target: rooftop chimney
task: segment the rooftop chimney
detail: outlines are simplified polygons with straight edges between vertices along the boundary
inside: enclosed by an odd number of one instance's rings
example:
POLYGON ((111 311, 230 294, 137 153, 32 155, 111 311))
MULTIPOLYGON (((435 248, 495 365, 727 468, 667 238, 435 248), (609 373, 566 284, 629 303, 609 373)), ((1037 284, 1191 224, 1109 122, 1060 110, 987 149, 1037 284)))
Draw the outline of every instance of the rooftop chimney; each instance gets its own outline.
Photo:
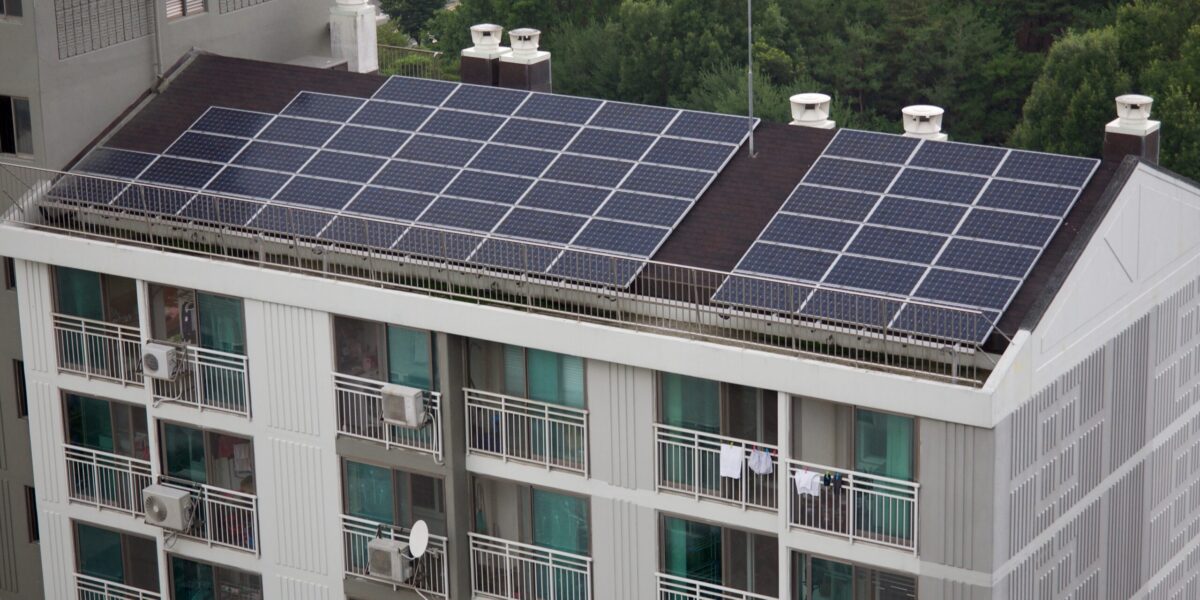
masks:
POLYGON ((347 69, 352 72, 367 73, 378 71, 376 12, 374 7, 366 0, 336 0, 336 4, 330 8, 331 53, 334 58, 346 61, 347 69))
POLYGON ((802 93, 791 96, 790 100, 791 106, 791 112, 793 119, 791 125, 822 129, 833 129, 837 124, 833 121, 828 119, 830 113, 831 97, 821 93, 802 93))
POLYGON ((538 50, 541 31, 529 28, 522 28, 509 31, 512 52, 500 57, 499 85, 503 87, 543 92, 552 92, 551 53, 538 50))
POLYGON ((1131 154, 1156 165, 1159 157, 1160 133, 1160 122, 1149 119, 1153 102, 1152 98, 1144 95, 1128 94, 1115 98, 1118 118, 1106 124, 1103 154, 1104 160, 1121 160, 1127 155, 1131 154))
POLYGON ((941 141, 948 141, 948 135, 941 132, 944 109, 930 105, 912 105, 902 108, 903 124, 906 136, 941 141))
POLYGON ((465 83, 490 86, 497 86, 499 79, 500 57, 511 50, 507 47, 501 46, 503 27, 493 24, 477 24, 470 28, 474 46, 461 51, 460 72, 461 81, 465 83))

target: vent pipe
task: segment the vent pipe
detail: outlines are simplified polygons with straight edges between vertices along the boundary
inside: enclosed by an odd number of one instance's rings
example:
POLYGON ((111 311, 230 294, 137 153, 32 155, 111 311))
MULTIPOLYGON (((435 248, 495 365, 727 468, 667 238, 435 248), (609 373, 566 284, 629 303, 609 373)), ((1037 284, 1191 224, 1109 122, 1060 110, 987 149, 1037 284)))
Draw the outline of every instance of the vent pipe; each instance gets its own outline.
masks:
POLYGON ((346 61, 348 71, 360 73, 371 73, 379 70, 377 45, 376 10, 367 0, 336 0, 336 4, 330 8, 330 29, 331 53, 334 58, 346 61))
POLYGON ((1160 122, 1149 119, 1153 102, 1152 97, 1136 94, 1127 94, 1115 98, 1118 118, 1108 123, 1105 128, 1103 156, 1105 160, 1121 160, 1127 155, 1134 155, 1147 162, 1157 164, 1159 156, 1160 136, 1160 122))
POLYGON ((941 141, 947 141, 948 135, 941 132, 944 109, 930 105, 913 105, 902 108, 902 117, 905 136, 941 141))
POLYGON ((791 96, 790 101, 793 120, 790 125, 822 129, 832 129, 836 127, 836 123, 828 118, 830 114, 831 96, 820 93, 802 93, 791 96))
POLYGON ((509 31, 509 35, 512 51, 500 57, 499 86, 509 88, 543 92, 552 92, 551 53, 539 50, 541 31, 530 28, 520 28, 509 31))
POLYGON ((501 46, 503 27, 493 24, 477 24, 470 28, 472 39, 474 46, 461 50, 460 71, 460 78, 463 83, 491 86, 496 86, 499 81, 499 58, 511 50, 507 47, 501 46))

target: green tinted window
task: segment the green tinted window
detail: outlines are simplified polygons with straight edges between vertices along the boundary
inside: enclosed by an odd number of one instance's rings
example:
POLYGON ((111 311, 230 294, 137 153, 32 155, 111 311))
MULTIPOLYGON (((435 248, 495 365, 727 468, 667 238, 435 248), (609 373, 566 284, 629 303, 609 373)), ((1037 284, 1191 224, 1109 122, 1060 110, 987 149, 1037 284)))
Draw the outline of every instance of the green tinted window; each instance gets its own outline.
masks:
POLYGON ((55 285, 57 308, 58 312, 73 316, 96 320, 104 319, 100 277, 98 273, 63 267, 55 267, 55 285))
POLYGON ((663 422, 668 425, 710 433, 720 433, 720 387, 719 382, 670 373, 662 373, 660 378, 661 386, 660 394, 663 422))
POLYGON ((76 522, 76 540, 78 553, 79 573, 119 583, 124 583, 124 569, 122 553, 121 535, 117 532, 76 522))
POLYGON ((166 474, 171 477, 178 478, 198 483, 207 483, 205 459, 204 436, 203 432, 199 430, 169 423, 164 423, 163 428, 163 438, 162 442, 166 474))
POLYGON ((390 325, 387 327, 388 347, 388 376, 391 383, 427 390, 433 390, 433 376, 431 335, 427 332, 390 325))
POLYGON ((346 460, 345 469, 347 511, 352 516, 390 524, 395 523, 392 473, 390 469, 346 460))

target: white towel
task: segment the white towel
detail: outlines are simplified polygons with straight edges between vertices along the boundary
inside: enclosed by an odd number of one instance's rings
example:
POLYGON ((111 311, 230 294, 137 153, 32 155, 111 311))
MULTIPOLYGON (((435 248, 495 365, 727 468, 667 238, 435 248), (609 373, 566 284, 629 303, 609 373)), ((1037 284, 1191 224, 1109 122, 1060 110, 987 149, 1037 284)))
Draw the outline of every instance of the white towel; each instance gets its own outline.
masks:
POLYGON ((773 471, 773 465, 770 456, 766 451, 760 450, 752 450, 748 460, 748 465, 751 471, 759 475, 770 475, 773 471))
POLYGON ((744 456, 744 450, 740 447, 727 444, 722 444, 720 450, 720 476, 733 479, 740 479, 742 470, 742 464, 744 456))
POLYGON ((799 495, 803 495, 820 496, 821 490, 821 476, 819 473, 802 469, 795 472, 793 477, 795 482, 796 490, 799 495))

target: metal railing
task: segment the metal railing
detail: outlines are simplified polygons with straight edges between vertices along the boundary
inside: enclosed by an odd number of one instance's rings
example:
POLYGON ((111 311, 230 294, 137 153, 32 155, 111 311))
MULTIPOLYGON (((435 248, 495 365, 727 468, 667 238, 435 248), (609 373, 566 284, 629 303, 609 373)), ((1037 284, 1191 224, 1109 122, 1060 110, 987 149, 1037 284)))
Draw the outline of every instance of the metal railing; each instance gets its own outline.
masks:
POLYGON ((478 596, 507 600, 591 600, 592 559, 588 557, 474 533, 470 533, 472 590, 478 596))
POLYGON ((443 53, 424 49, 378 44, 377 50, 380 75, 394 75, 432 79, 444 79, 443 53))
POLYGON ((657 451, 656 478, 658 490, 687 494, 699 498, 719 501, 747 508, 773 510, 777 509, 778 459, 776 446, 661 424, 654 424, 657 451), (737 478, 722 476, 722 447, 731 447, 738 457, 737 478), (769 472, 760 473, 751 468, 751 454, 756 451, 764 452, 769 462, 769 472))
POLYGON ((217 545, 247 551, 257 554, 259 550, 258 504, 256 495, 164 476, 159 481, 164 485, 191 492, 193 501, 193 508, 188 529, 181 534, 217 545))
POLYGON ((75 580, 77 595, 77 600, 160 600, 162 596, 158 593, 113 582, 79 573, 75 573, 75 580))
POLYGON ((411 579, 402 583, 371 575, 369 569, 368 542, 378 537, 408 542, 409 530, 400 527, 342 514, 344 564, 345 574, 400 587, 410 587, 438 596, 448 598, 448 573, 447 540, 442 536, 430 535, 428 548, 424 556, 418 561, 411 579))
POLYGON ((829 533, 846 537, 851 541, 859 540, 916 552, 917 548, 919 483, 793 460, 789 460, 790 493, 789 522, 792 527, 829 533), (815 474, 821 478, 818 495, 798 493, 796 473, 815 474))
POLYGON ((551 245, 514 241, 358 215, 338 217, 338 212, 212 194, 0 163, 0 213, 9 225, 333 279, 634 330, 760 350, 979 387, 995 361, 974 342, 990 327, 990 320, 978 311, 931 303, 838 290, 777 279, 718 271, 551 245), (272 220, 285 224, 276 231, 309 231, 312 223, 328 223, 316 234, 294 234, 248 229, 242 224, 267 206, 272 207, 272 220))
POLYGON ((141 363, 141 336, 138 328, 56 313, 53 317, 57 357, 59 370, 130 384, 144 385, 141 363))
MULTIPOLYGON (((59 60, 64 60, 77 55, 83 54, 149 35, 155 29, 154 0, 53 0, 59 60)), ((38 8, 48 7, 48 1, 38 8)))
POLYGON ((721 586, 696 580, 671 575, 659 572, 657 576, 657 600, 775 600, 777 598, 721 586))
POLYGON ((588 455, 588 411, 473 389, 463 389, 467 411, 467 449, 472 454, 490 455, 587 475, 589 463, 588 455))
POLYGON ((175 379, 170 381, 155 379, 153 385, 155 400, 162 402, 175 402, 192 405, 203 410, 208 409, 249 416, 251 411, 247 356, 187 345, 179 346, 184 361, 175 379))
POLYGON ((153 483, 152 467, 149 461, 81 447, 65 443, 64 448, 69 496, 72 500, 89 504, 101 508, 109 508, 136 515, 143 515, 142 490, 153 483))
POLYGON ((383 421, 382 391, 385 382, 334 372, 333 376, 337 406, 338 432, 346 435, 383 443, 389 447, 394 446, 432 454, 439 462, 442 458, 442 421, 440 409, 440 394, 436 392, 426 392, 426 405, 429 417, 425 425, 418 428, 408 428, 383 421))

